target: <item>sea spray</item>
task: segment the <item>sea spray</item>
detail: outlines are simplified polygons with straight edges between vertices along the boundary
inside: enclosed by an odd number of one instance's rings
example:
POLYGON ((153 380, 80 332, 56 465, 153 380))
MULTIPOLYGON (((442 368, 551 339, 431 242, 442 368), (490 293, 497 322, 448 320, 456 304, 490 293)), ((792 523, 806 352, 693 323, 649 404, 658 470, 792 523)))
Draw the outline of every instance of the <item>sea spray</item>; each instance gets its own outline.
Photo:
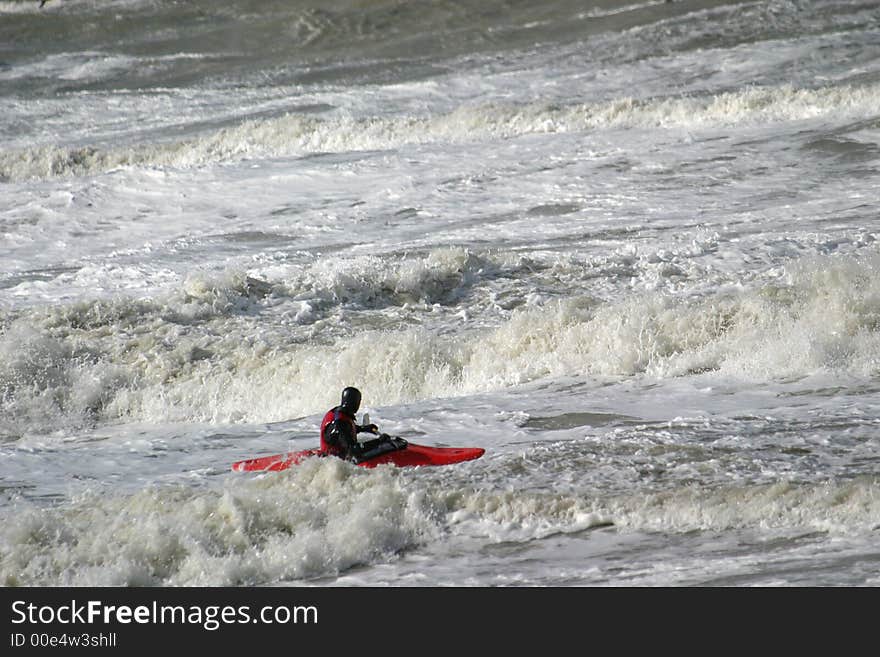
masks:
POLYGON ((401 550, 431 539, 442 527, 442 515, 431 500, 406 489, 394 469, 381 467, 368 472, 337 459, 310 459, 291 471, 260 477, 230 476, 219 491, 157 484, 131 494, 92 491, 47 510, 20 499, 14 502, 18 512, 0 529, 0 572, 6 586, 61 584, 68 586, 204 586, 269 584, 277 581, 331 576, 356 565, 382 561, 401 550))

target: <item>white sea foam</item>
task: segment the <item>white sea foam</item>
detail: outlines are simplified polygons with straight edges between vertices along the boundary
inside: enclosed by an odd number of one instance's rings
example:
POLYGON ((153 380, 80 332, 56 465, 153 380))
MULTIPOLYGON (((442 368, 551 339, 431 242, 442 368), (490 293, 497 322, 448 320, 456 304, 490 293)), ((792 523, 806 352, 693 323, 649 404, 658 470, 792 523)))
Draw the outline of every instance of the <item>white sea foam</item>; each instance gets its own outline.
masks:
POLYGON ((523 541, 610 525, 626 530, 684 533, 699 530, 761 529, 792 532, 817 531, 845 534, 872 531, 877 526, 877 481, 863 478, 852 482, 802 485, 785 483, 764 486, 674 489, 661 493, 611 497, 493 491, 433 490, 409 484, 392 468, 367 471, 334 459, 313 459, 292 470, 264 477, 232 479, 220 494, 181 487, 152 487, 130 495, 87 495, 52 509, 25 508, 0 530, 3 552, 0 570, 5 585, 63 584, 69 586, 248 585, 331 576, 357 565, 383 561, 403 549, 429 544, 448 529, 496 542, 523 541))
POLYGON ((495 327, 450 334, 432 332, 424 328, 369 328, 350 334, 324 319, 310 323, 318 311, 326 318, 353 311, 368 313, 421 298, 430 317, 432 304, 445 299, 484 263, 460 251, 443 251, 390 268, 354 265, 345 272, 319 264, 307 272, 315 284, 305 301, 298 297, 300 288, 262 285, 239 272, 220 277, 191 276, 178 294, 153 301, 122 300, 80 304, 22 314, 0 334, 0 345, 7 356, 0 361, 0 379, 7 416, 32 425, 68 421, 114 420, 262 422, 318 412, 326 403, 327 390, 340 389, 350 381, 369 387, 375 403, 386 404, 504 389, 542 378, 585 375, 672 377, 713 370, 721 376, 763 382, 806 376, 820 372, 873 377, 880 363, 880 334, 875 321, 880 309, 875 258, 821 258, 797 263, 785 279, 753 289, 694 298, 638 294, 614 303, 580 296, 517 309, 495 327), (310 332, 298 337, 282 324, 254 332, 244 317, 296 299, 294 322, 310 332), (326 338, 313 343, 302 342, 313 330, 326 338), (303 317, 303 301, 312 314, 303 317))
POLYGON ((683 531, 704 530, 720 530, 748 527, 820 531, 838 534, 870 532, 876 530, 879 509, 877 497, 878 481, 872 477, 846 482, 830 482, 823 484, 782 483, 764 486, 724 487, 712 491, 701 486, 610 501, 607 512, 622 526, 654 531, 661 530, 683 531))
POLYGON ((198 137, 165 145, 134 145, 120 149, 48 146, 0 153, 0 179, 14 180, 100 173, 122 167, 195 167, 253 158, 300 156, 315 153, 394 149, 412 143, 461 143, 469 141, 507 139, 529 134, 583 132, 600 128, 681 128, 698 130, 712 127, 812 119, 832 115, 838 120, 843 115, 861 116, 880 102, 880 87, 873 85, 859 87, 845 86, 811 89, 761 87, 700 97, 673 97, 642 100, 623 98, 606 103, 559 106, 536 103, 521 105, 500 104, 465 106, 445 115, 359 118, 344 116, 325 118, 295 114, 273 119, 251 120, 198 137))
POLYGON ((16 522, 3 528, 0 570, 5 585, 42 585, 58 581, 70 586, 247 585, 328 576, 356 565, 383 559, 412 544, 430 540, 441 527, 428 499, 405 490, 390 470, 365 471, 335 459, 311 461, 281 476, 234 481, 221 493, 177 487, 152 487, 131 495, 84 494, 81 498, 56 509, 23 508, 16 522))

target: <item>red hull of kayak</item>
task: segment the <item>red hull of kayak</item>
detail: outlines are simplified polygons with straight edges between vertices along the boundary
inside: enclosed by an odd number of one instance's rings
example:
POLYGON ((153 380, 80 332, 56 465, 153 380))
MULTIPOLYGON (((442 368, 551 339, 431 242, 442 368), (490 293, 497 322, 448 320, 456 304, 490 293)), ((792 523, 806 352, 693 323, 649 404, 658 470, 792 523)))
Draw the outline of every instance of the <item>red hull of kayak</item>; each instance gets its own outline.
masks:
MULTIPOLYGON (((486 451, 482 448, 433 447, 409 443, 406 448, 384 453, 357 465, 369 468, 388 463, 401 467, 435 466, 452 464, 479 458, 486 451)), ((311 449, 244 460, 233 463, 232 470, 241 472, 250 471, 280 471, 297 464, 309 457, 322 455, 317 449, 311 449)))

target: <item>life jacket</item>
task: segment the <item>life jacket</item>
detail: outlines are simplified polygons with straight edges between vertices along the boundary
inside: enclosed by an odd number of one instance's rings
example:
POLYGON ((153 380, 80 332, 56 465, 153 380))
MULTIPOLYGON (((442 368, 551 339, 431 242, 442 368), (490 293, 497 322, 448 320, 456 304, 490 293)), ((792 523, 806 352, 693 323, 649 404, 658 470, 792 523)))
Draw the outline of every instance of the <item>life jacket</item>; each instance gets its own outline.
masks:
POLYGON ((341 407, 337 406, 326 413, 321 423, 320 438, 320 449, 321 453, 344 457, 348 457, 349 446, 357 441, 357 427, 355 418, 341 407))

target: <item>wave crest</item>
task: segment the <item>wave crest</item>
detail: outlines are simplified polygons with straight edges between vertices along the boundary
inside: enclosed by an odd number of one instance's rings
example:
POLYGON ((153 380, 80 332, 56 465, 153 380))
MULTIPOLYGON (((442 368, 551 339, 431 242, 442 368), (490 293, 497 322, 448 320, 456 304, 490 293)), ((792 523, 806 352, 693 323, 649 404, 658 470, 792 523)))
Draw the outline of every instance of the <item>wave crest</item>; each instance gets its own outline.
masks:
POLYGON ((873 116, 880 99, 880 86, 874 85, 800 89, 789 87, 759 87, 703 97, 673 97, 639 100, 624 98, 601 103, 564 106, 541 103, 518 105, 496 103, 461 107, 447 114, 433 116, 357 117, 341 115, 332 117, 292 114, 276 118, 245 121, 238 125, 168 144, 138 145, 116 148, 43 146, 24 150, 0 152, 0 180, 10 181, 96 174, 122 167, 193 167, 265 157, 296 157, 311 154, 394 149, 409 144, 436 143, 456 144, 489 139, 506 139, 537 133, 583 132, 600 129, 653 128, 699 128, 723 125, 794 121, 844 113, 856 116, 873 116))

